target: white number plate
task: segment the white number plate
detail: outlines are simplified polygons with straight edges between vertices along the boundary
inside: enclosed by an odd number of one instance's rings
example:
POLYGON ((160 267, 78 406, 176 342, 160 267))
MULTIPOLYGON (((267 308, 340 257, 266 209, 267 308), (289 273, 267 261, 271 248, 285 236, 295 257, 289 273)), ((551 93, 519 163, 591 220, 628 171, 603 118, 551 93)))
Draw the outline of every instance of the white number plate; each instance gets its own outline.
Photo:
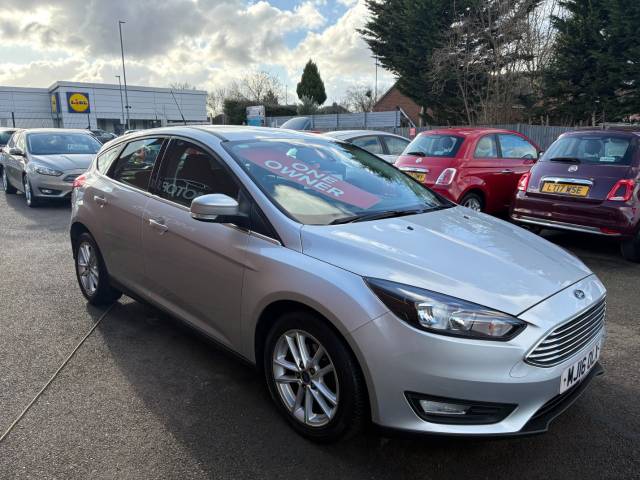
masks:
POLYGON ((561 377, 560 388, 560 393, 564 392, 581 381, 596 363, 599 357, 601 349, 601 340, 599 340, 592 348, 591 350, 583 354, 580 359, 566 369, 564 371, 561 377))

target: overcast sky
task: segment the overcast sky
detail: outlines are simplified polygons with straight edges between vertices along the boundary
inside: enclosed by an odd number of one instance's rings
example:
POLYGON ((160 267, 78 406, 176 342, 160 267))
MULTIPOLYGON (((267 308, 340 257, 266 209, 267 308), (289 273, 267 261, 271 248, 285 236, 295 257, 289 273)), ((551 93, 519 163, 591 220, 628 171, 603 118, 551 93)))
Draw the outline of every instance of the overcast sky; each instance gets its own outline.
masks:
MULTIPOLYGON (((2 16, 0 20, 0 85, 46 87, 58 80, 118 83, 114 76, 121 73, 120 52, 117 19, 125 20, 124 33, 128 84, 164 87, 173 82, 188 82, 206 91, 224 85, 252 70, 265 70, 277 75, 288 85, 289 101, 295 94, 295 86, 309 57, 317 63, 327 88, 328 103, 341 100, 346 89, 353 84, 374 85, 375 63, 369 50, 356 31, 366 21, 367 11, 363 0, 57 0, 2 0, 2 16)), ((392 84, 392 76, 379 69, 379 90, 392 84)))

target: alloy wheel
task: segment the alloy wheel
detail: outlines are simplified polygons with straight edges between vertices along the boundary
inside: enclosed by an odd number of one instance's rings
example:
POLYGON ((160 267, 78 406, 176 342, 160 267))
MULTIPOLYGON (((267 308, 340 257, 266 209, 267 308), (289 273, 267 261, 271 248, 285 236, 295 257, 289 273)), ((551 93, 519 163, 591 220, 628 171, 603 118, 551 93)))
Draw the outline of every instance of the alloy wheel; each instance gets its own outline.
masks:
POLYGON ((470 197, 464 201, 462 205, 465 207, 477 212, 481 212, 482 211, 482 207, 480 201, 475 197, 470 197))
POLYGON ((273 378, 281 400, 295 419, 304 424, 311 427, 321 427, 326 425, 334 418, 339 406, 339 385, 334 363, 321 343, 306 331, 296 329, 288 331, 281 335, 274 348, 272 362, 273 378))
POLYGON ((32 201, 32 193, 30 183, 25 175, 24 180, 24 188, 25 198, 28 205, 31 205, 32 201))
POLYGON ((98 288, 99 276, 97 257, 94 248, 88 242, 82 242, 79 247, 77 257, 77 264, 79 277, 83 288, 89 296, 93 296, 98 288))

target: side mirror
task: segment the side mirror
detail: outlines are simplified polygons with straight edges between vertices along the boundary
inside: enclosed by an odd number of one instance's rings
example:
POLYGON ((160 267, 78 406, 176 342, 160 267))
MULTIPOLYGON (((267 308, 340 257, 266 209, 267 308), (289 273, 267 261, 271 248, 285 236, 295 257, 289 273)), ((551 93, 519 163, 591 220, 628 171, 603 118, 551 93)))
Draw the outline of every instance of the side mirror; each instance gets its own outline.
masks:
POLYGON ((197 197, 192 202, 190 210, 192 218, 201 221, 206 221, 215 222, 218 217, 223 216, 233 216, 238 215, 239 205, 237 201, 227 195, 221 194, 209 194, 197 197))
POLYGON ((543 155, 545 152, 544 150, 540 150, 538 153, 537 159, 540 159, 543 155))
POLYGON ((9 149, 8 154, 14 156, 25 156, 25 153, 20 148, 16 147, 13 147, 9 149))

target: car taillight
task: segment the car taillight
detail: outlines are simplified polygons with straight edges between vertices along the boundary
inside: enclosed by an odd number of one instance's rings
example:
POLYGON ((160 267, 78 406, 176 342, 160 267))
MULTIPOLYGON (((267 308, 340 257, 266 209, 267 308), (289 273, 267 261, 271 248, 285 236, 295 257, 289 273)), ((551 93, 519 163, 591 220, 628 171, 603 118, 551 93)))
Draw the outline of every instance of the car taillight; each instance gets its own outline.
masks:
POLYGON ((436 181, 437 186, 438 185, 450 185, 453 181, 456 174, 456 169, 454 168, 445 168, 447 169, 443 170, 436 181))
POLYGON ((86 181, 86 175, 84 174, 79 175, 81 176, 76 177, 76 178, 73 182, 73 188, 79 188, 83 187, 86 181))
POLYGON ((607 196, 607 200, 616 201, 620 201, 625 202, 629 201, 632 197, 635 186, 635 181, 631 179, 622 179, 617 182, 613 187, 607 196))
POLYGON ((527 172, 521 176, 518 183, 517 188, 518 191, 526 191, 528 187, 528 185, 530 178, 530 172, 527 172))

